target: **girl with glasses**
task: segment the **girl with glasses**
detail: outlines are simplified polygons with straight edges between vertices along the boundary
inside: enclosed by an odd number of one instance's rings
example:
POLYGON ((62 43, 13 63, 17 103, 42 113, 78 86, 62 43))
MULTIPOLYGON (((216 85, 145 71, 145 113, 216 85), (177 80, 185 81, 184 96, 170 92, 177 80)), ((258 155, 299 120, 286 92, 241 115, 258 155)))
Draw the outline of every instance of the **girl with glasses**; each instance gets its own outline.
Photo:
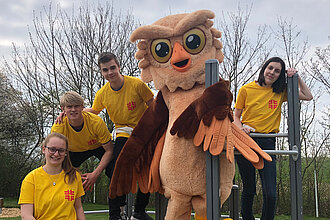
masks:
POLYGON ((22 219, 27 219, 46 220, 52 219, 85 220, 84 213, 81 202, 81 198, 84 194, 81 177, 79 173, 72 165, 69 157, 67 153, 68 145, 68 141, 66 137, 61 134, 53 133, 48 135, 42 145, 42 152, 45 157, 44 165, 30 172, 24 179, 22 183, 20 197, 18 202, 21 206, 21 215, 22 219))

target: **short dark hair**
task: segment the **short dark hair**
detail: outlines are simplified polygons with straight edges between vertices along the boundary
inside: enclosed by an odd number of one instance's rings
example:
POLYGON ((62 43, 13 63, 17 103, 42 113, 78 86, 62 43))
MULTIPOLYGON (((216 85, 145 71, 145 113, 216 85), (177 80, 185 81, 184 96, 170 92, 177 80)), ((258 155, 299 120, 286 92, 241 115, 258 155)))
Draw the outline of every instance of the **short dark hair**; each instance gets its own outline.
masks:
POLYGON ((259 85, 261 85, 261 86, 265 84, 264 72, 268 65, 272 62, 276 62, 281 64, 281 70, 279 78, 272 84, 273 92, 278 93, 280 93, 286 90, 287 85, 286 80, 286 73, 285 75, 286 67, 284 62, 281 58, 277 57, 273 57, 269 59, 263 64, 263 65, 260 71, 259 76, 257 82, 258 80, 259 85))
POLYGON ((100 64, 103 63, 110 62, 108 61, 114 60, 115 62, 118 66, 119 68, 120 66, 119 62, 118 60, 115 54, 114 54, 110 52, 104 52, 100 54, 98 58, 98 65, 100 68, 100 64))

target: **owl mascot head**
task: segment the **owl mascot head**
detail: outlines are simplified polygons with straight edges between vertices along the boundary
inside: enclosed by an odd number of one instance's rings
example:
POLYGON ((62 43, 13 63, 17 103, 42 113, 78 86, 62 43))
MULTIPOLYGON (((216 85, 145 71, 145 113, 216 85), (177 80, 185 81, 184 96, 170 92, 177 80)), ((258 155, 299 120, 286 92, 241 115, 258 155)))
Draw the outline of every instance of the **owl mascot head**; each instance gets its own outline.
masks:
POLYGON ((172 220, 176 219, 189 220, 192 207, 199 216, 206 216, 206 172, 205 151, 209 151, 213 155, 220 155, 220 193, 221 205, 230 195, 234 173, 234 148, 238 150, 258 168, 263 167, 263 158, 271 160, 268 154, 264 153, 253 140, 232 123, 233 119, 231 110, 232 96, 227 81, 220 79, 219 82, 205 89, 205 61, 209 59, 217 59, 221 64, 223 60, 222 45, 217 38, 221 38, 221 32, 212 27, 213 23, 214 13, 207 10, 201 10, 191 13, 170 15, 163 18, 150 25, 140 27, 133 32, 130 38, 132 42, 138 41, 138 50, 135 57, 140 60, 141 76, 144 82, 153 82, 159 92, 152 105, 147 109, 125 145, 117 161, 110 187, 110 198, 131 192, 136 192, 138 185, 142 192, 159 192, 164 194, 169 200, 165 219, 172 220))
POLYGON ((214 18, 214 13, 207 10, 201 10, 193 13, 172 15, 165 17, 155 22, 154 24, 141 27, 134 31, 131 36, 131 41, 141 40, 138 44, 138 51, 135 57, 140 60, 139 66, 142 70, 141 76, 143 81, 147 82, 154 81, 156 89, 161 90, 167 87, 171 93, 179 88, 186 90, 192 89, 196 84, 203 85, 205 81, 204 64, 207 59, 218 59, 221 63, 223 60, 222 45, 217 38, 221 38, 221 32, 211 27, 213 23, 210 19, 214 18))

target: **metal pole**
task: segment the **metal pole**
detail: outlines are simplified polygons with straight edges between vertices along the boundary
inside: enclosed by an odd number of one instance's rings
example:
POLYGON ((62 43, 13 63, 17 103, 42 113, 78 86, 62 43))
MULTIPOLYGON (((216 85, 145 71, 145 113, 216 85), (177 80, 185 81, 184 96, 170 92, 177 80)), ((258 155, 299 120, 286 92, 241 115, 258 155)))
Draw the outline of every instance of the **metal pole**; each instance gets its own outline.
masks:
POLYGON ((229 217, 233 219, 234 220, 239 220, 239 189, 238 185, 233 185, 230 197, 229 198, 229 217))
MULTIPOLYGON (((212 156, 208 150, 206 153, 206 183, 207 205, 207 220, 220 220, 220 208, 219 187, 220 179, 219 156, 212 156)), ((219 65, 218 60, 212 59, 205 62, 205 86, 206 88, 210 86, 219 81, 219 65)))
POLYGON ((288 85, 287 89, 288 93, 288 123, 289 145, 289 149, 292 150, 293 146, 297 146, 298 154, 297 158, 290 157, 290 174, 291 196, 291 220, 302 220, 303 218, 302 211, 303 213, 302 200, 302 194, 301 171, 301 156, 300 133, 300 108, 299 104, 298 81, 298 77, 296 74, 292 77, 288 77, 288 85))
POLYGON ((271 155, 295 155, 295 156, 299 154, 300 153, 296 150, 262 150, 265 152, 271 155))
POLYGON ((250 137, 268 137, 266 138, 271 137, 288 137, 288 133, 271 133, 267 134, 261 133, 250 133, 250 137))
POLYGON ((162 194, 156 193, 155 194, 155 208, 156 210, 155 215, 155 219, 158 220, 163 220, 165 218, 166 212, 167 207, 168 199, 163 196, 162 194))
POLYGON ((315 189, 315 205, 316 213, 316 217, 319 217, 318 206, 318 194, 317 183, 317 179, 316 170, 314 170, 314 175, 315 189))
POLYGON ((96 201, 96 183, 94 183, 93 188, 93 202, 95 205, 96 201))
POLYGON ((132 215, 132 210, 134 197, 133 193, 130 192, 127 196, 127 203, 125 209, 126 214, 129 219, 130 219, 130 218, 132 215))

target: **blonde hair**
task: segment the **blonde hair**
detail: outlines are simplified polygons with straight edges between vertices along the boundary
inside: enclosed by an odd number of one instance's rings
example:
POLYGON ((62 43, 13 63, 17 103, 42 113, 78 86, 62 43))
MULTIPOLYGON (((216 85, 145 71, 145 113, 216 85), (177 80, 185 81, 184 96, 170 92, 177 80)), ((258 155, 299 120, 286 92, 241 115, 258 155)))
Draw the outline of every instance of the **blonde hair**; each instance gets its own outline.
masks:
POLYGON ((60 99, 60 106, 64 108, 64 107, 72 105, 75 105, 84 106, 84 100, 77 92, 73 91, 69 91, 65 93, 64 93, 60 99))
MULTIPOLYGON (((65 173, 65 177, 64 181, 69 184, 73 183, 76 178, 76 175, 77 169, 73 167, 69 156, 67 152, 65 155, 64 161, 62 163, 62 167, 65 173), (68 177, 68 183, 66 180, 68 177)), ((66 149, 67 151, 68 149, 68 139, 63 135, 59 133, 52 133, 48 135, 43 142, 42 146, 45 147, 48 143, 50 140, 50 139, 55 137, 61 139, 65 141, 66 149)))

